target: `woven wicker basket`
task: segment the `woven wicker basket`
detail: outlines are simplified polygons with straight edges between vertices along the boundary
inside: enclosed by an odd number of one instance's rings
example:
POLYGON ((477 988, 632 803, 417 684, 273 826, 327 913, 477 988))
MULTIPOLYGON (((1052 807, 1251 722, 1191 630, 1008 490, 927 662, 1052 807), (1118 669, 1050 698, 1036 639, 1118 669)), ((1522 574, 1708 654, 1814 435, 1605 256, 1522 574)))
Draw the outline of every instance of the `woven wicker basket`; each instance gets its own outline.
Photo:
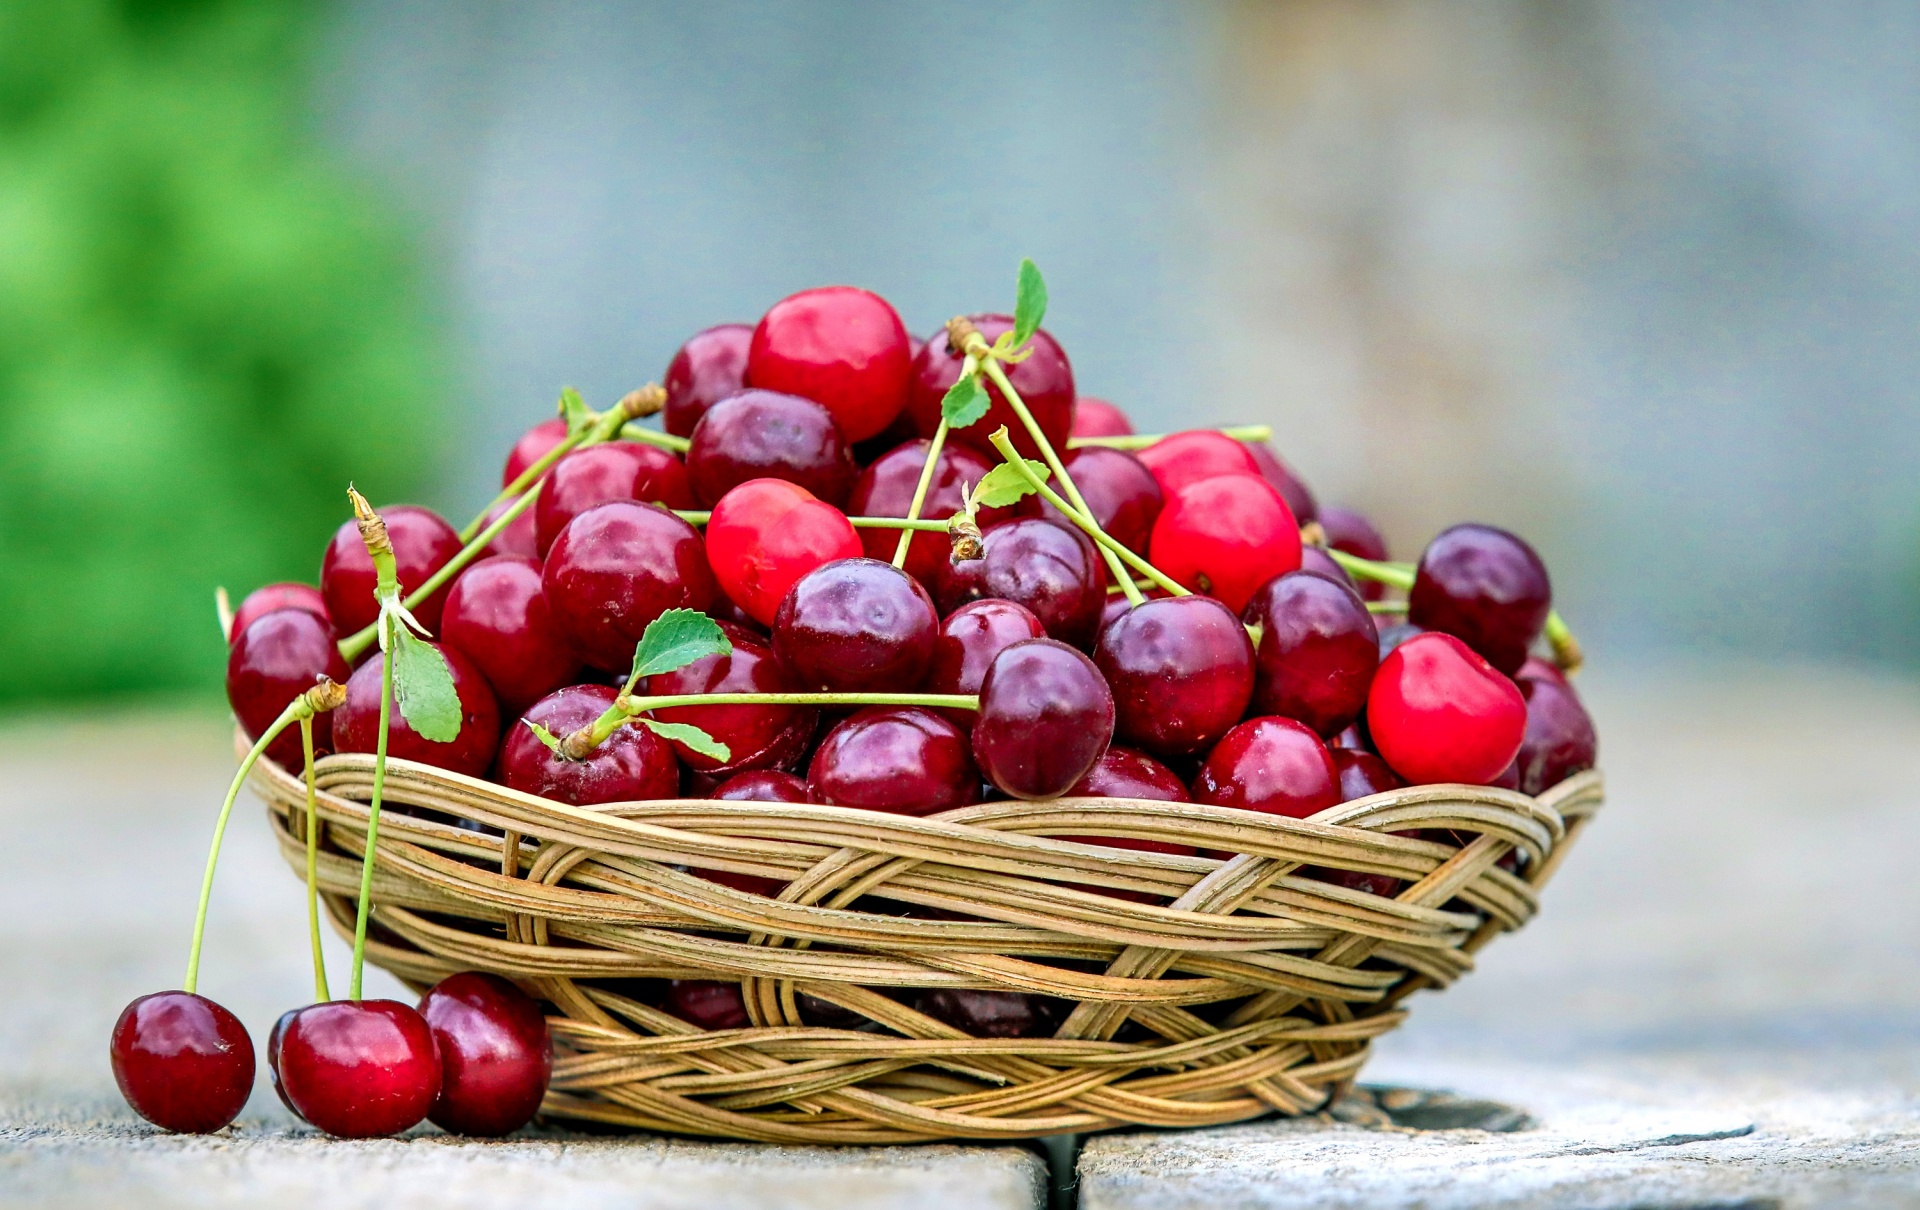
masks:
MULTIPOLYGON (((1112 799, 994 802, 918 819, 836 807, 682 800, 571 807, 416 763, 390 761, 379 837, 368 957, 418 989, 464 968, 504 974, 552 1004, 557 1056, 546 1114, 691 1135, 795 1143, 888 1143, 957 1138, 1010 1139, 1131 1125, 1196 1126, 1317 1110, 1363 1066, 1370 1042, 1405 1018, 1399 1002, 1415 988, 1445 986, 1470 968, 1477 948, 1534 915, 1538 893, 1601 798, 1600 774, 1580 773, 1537 799, 1496 789, 1426 785, 1345 803, 1307 822, 1209 806, 1112 799), (1001 988, 1066 998, 1078 1004, 1052 1038, 974 1039, 873 989, 1001 988), (705 1033, 631 996, 634 979, 740 979, 753 1027, 705 1033), (806 993, 881 1022, 891 1033, 803 1027, 794 995, 806 993), (1059 835, 1151 838, 1240 854, 1230 860, 1164 855, 1046 838, 1059 835), (1297 875, 1307 865, 1397 876, 1405 889, 1393 901, 1297 875), (733 890, 674 868, 687 865, 792 880, 778 900, 733 890), (882 915, 848 906, 874 895, 980 921, 882 915), (1391 835, 1413 829, 1451 829, 1465 847, 1391 835), (486 826, 503 836, 404 812, 422 808, 486 826), (1496 863, 1515 848, 1523 855, 1518 876, 1496 863)), ((335 923, 350 932, 371 786, 372 758, 338 754, 318 761, 321 889, 335 923)), ((254 776, 289 864, 305 873, 305 790, 298 776, 263 760, 254 776)))

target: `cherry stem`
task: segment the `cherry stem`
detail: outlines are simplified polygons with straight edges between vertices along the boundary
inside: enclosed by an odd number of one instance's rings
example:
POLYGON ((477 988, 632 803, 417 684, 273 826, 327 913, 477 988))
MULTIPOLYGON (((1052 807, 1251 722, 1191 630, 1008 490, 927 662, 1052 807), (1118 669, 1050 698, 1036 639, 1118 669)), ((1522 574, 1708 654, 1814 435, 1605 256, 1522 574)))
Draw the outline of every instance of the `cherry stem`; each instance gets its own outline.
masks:
POLYGON ((216 616, 224 639, 230 643, 232 639, 232 632, 235 616, 227 590, 222 585, 215 589, 216 616))
MULTIPOLYGON (((1417 571, 1415 564, 1367 560, 1330 547, 1322 549, 1351 575, 1378 582, 1409 591, 1415 582, 1417 571)), ((1544 628, 1544 633, 1558 666, 1570 674, 1576 672, 1584 665, 1584 655, 1581 645, 1557 610, 1550 610, 1544 628)), ((1376 602, 1368 604, 1370 612, 1385 613, 1403 611, 1407 603, 1376 602)))
POLYGON ((1557 665, 1568 675, 1576 674, 1584 665, 1584 655, 1581 645, 1556 610, 1550 610, 1544 631, 1557 665))
POLYGON ((620 727, 651 711, 681 707, 717 705, 771 705, 840 706, 893 705, 979 710, 978 695, 953 694, 866 692, 720 693, 632 697, 628 687, 606 711, 591 724, 563 738, 560 754, 567 759, 582 760, 620 727))
POLYGON ((1404 614, 1408 608, 1408 602, 1403 601, 1370 601, 1366 603, 1367 610, 1374 614, 1404 614))
POLYGON ((1324 548, 1324 552, 1352 576, 1383 583, 1403 590, 1412 589, 1416 573, 1413 564, 1384 562, 1365 559, 1328 546, 1324 548))
POLYGON ((622 439, 655 446, 675 453, 684 454, 690 450, 691 443, 689 439, 645 427, 637 423, 629 423, 620 430, 619 435, 622 439))
POLYGON ((357 910, 349 989, 349 998, 357 1003, 362 999, 364 957, 374 869, 378 824, 384 792, 393 683, 391 647, 394 622, 392 615, 383 611, 379 623, 384 632, 381 656, 382 680, 374 770, 357 910))
MULTIPOLYGON (((909 521, 918 520, 949 431, 949 423, 943 414, 930 443, 921 472, 905 518, 909 521)), ((902 529, 891 563, 897 569, 904 569, 913 537, 913 529, 902 529)))
POLYGON ((313 726, 311 717, 300 719, 306 798, 306 870, 309 928, 315 986, 316 1003, 325 1003, 331 1000, 322 948, 317 887, 317 802, 315 784, 313 726))
MULTIPOLYGON (((846 519, 857 529, 862 528, 904 530, 920 532, 948 532, 948 523, 944 521, 875 516, 850 516, 846 519)), ((703 526, 710 521, 711 511, 693 510, 670 510, 678 517, 695 526, 703 526)))
MULTIPOLYGON (((1100 447, 1124 450, 1136 450, 1148 448, 1173 434, 1155 433, 1081 437, 1069 438, 1068 449, 1100 447)), ((1270 425, 1225 426, 1212 431, 1246 443, 1271 440, 1272 430, 1270 425)))
POLYGON ((485 521, 487 513, 504 502, 524 494, 532 485, 544 478, 545 473, 565 455, 581 445, 591 433, 588 428, 570 434, 545 453, 498 493, 460 533, 463 543, 473 544, 485 521))

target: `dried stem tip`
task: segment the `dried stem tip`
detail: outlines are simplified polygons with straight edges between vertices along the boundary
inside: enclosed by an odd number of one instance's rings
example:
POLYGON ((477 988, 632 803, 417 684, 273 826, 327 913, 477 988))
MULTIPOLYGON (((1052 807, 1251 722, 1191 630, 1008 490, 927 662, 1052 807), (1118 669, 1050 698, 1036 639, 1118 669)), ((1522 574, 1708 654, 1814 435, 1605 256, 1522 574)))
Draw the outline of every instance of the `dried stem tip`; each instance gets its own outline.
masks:
POLYGON ((1324 548, 1328 545, 1326 532, 1318 521, 1308 521, 1300 527, 1300 538, 1303 544, 1316 547, 1324 548))
POLYGON ((616 406, 627 419, 636 419, 651 416, 664 409, 666 402, 666 392, 658 383, 649 383, 630 392, 621 399, 616 406))
POLYGON ((951 543, 950 562, 955 565, 968 561, 975 561, 984 557, 984 550, 982 533, 975 518, 962 511, 949 518, 947 525, 951 543))
POLYGON ((946 328, 950 351, 958 356, 964 354, 970 338, 979 337, 979 332, 969 319, 963 316, 957 316, 947 321, 946 328))
POLYGON ((330 712, 344 704, 347 694, 346 687, 323 675, 319 677, 317 683, 302 695, 304 702, 316 713, 330 712))
POLYGON ((393 548, 384 522, 360 493, 350 484, 348 492, 360 534, 370 555, 378 558, 381 554, 392 555, 393 548))

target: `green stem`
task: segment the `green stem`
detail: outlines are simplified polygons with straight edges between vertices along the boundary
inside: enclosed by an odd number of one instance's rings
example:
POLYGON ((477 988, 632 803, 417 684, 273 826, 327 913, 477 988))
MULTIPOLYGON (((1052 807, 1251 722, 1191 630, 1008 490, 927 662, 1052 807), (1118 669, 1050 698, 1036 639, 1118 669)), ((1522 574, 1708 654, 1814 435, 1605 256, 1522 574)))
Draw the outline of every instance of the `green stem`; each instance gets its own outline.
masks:
POLYGON ((382 803, 386 770, 393 682, 392 669, 393 615, 384 611, 378 624, 384 629, 382 649, 382 683, 372 789, 357 911, 348 998, 356 1002, 362 999, 364 956, 374 869, 378 822, 382 803))
POLYGON ((1413 564, 1381 562, 1357 557, 1329 546, 1324 548, 1325 552, 1350 574, 1360 578, 1379 582, 1404 590, 1411 589, 1415 578, 1415 569, 1413 564))
POLYGON ((720 693, 632 697, 628 691, 587 727, 564 738, 564 754, 573 759, 582 759, 615 731, 637 716, 662 709, 693 706, 751 704, 837 706, 898 705, 979 710, 978 695, 957 694, 859 692, 720 693))
POLYGON ((519 476, 501 490, 468 524, 460 533, 463 543, 473 543, 485 522, 487 513, 504 502, 523 494, 563 457, 584 442, 591 434, 591 430, 584 428, 577 432, 571 433, 524 470, 519 476))
POLYGON ((317 803, 315 785, 313 726, 311 718, 302 718, 300 722, 302 737, 306 799, 306 871, 310 941, 312 953, 316 1003, 324 1003, 331 1000, 322 948, 317 883, 317 803))
POLYGON ((637 422, 630 422, 621 429, 619 435, 621 439, 651 445, 684 455, 690 448, 691 440, 642 426, 637 422))
MULTIPOLYGON (((936 428, 909 506, 906 518, 909 522, 918 520, 949 431, 948 420, 943 416, 936 428)), ((904 569, 914 534, 912 529, 902 529, 891 563, 897 569, 904 569)))
MULTIPOLYGON (((1075 449, 1093 446, 1125 450, 1146 449, 1173 434, 1158 433, 1069 438, 1068 449, 1075 449)), ((1271 440, 1272 430, 1268 424, 1224 427, 1212 430, 1234 439, 1246 442, 1271 440)))
POLYGON ((1375 614, 1398 614, 1405 613, 1408 608, 1408 603, 1404 601, 1369 601, 1366 605, 1368 612, 1375 614))

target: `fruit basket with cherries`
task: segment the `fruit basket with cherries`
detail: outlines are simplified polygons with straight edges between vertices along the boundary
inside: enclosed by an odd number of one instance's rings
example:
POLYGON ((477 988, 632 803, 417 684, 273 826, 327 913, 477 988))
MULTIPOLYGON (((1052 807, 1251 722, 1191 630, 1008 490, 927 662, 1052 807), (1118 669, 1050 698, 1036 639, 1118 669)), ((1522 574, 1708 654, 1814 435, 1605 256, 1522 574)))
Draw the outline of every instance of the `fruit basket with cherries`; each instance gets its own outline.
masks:
POLYGON ((337 1137, 388 1135, 429 1119, 452 1132, 498 1136, 542 1115, 693 1135, 815 1144, 1030 1137, 1127 1125, 1190 1126, 1317 1111, 1352 1078, 1416 989, 1446 987, 1491 937, 1519 926, 1601 796, 1593 727, 1568 679, 1580 659, 1529 544, 1489 525, 1450 527, 1405 565, 1356 512, 1318 504, 1257 427, 1138 436, 1114 405, 1078 395, 1067 353, 1043 327, 1045 282, 1023 262, 1013 312, 955 318, 920 343, 877 294, 835 286, 786 297, 757 323, 703 330, 678 351, 663 379, 595 412, 574 393, 512 448, 495 503, 462 531, 418 507, 354 507, 324 556, 320 586, 269 585, 223 613, 241 766, 218 817, 184 987, 129 1004, 112 1035, 113 1070, 134 1109, 171 1130, 216 1130, 235 1118, 253 1085, 254 1051, 245 1027, 197 989, 200 942, 219 844, 243 781, 254 781, 287 860, 307 881, 315 1002, 283 1015, 267 1039, 268 1069, 288 1109, 337 1137), (320 948, 323 917, 354 942, 348 995, 333 998, 320 948), (424 994, 418 1006, 361 995, 367 959, 424 994))

